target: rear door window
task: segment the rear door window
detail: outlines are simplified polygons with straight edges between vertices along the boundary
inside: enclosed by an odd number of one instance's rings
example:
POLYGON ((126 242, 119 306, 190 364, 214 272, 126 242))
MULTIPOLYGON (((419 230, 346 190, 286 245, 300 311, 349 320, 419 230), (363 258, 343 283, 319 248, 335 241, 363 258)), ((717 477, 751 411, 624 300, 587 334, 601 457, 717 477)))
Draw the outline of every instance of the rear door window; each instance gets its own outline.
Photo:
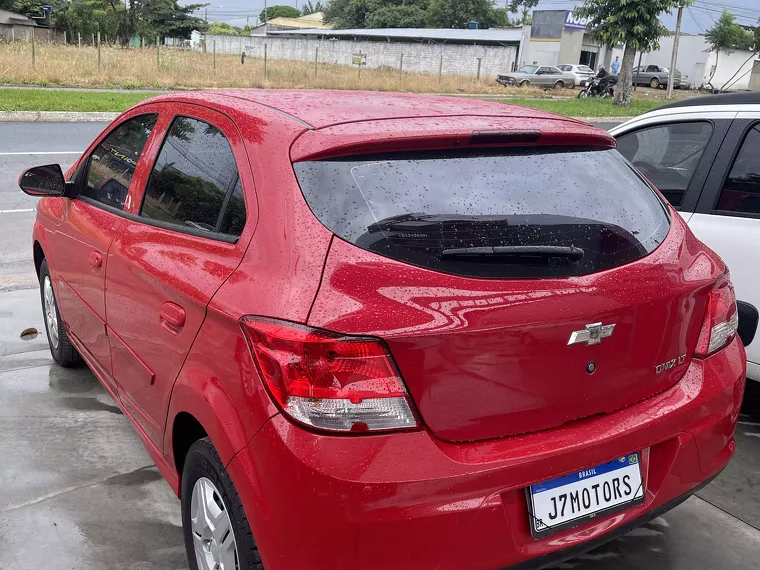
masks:
POLYGON ((737 155, 721 191, 717 206, 717 210, 747 214, 760 214, 760 126, 756 125, 748 133, 737 155))
POLYGON ((680 207, 686 192, 703 154, 711 138, 713 130, 712 124, 708 122, 680 122, 644 128, 617 137, 617 150, 630 161, 658 188, 673 206, 680 207))
POLYGON ((218 127, 200 120, 188 117, 176 117, 172 123, 156 161, 147 186, 140 215, 145 218, 161 221, 192 232, 213 233, 239 236, 245 223, 245 205, 234 156, 228 140, 218 127))
POLYGON ((295 163, 294 169, 309 206, 322 223, 339 237, 362 248, 401 261, 447 273, 485 278, 555 277, 588 274, 631 262, 653 251, 667 235, 670 221, 666 205, 616 150, 539 148, 535 149, 469 153, 460 152, 378 155, 295 163))

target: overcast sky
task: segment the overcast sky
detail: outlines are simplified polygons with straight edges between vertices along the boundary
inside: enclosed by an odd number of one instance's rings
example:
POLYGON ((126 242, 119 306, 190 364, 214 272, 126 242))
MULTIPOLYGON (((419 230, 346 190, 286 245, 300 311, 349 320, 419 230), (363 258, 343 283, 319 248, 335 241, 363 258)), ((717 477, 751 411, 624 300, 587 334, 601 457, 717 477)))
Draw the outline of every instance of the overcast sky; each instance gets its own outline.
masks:
MULTIPOLYGON (((736 15, 738 24, 755 25, 760 17, 760 0, 695 0, 695 4, 685 10, 682 27, 684 32, 693 33, 700 33, 712 26, 724 7, 736 15)), ((208 21, 222 21, 237 26, 246 25, 247 17, 252 25, 255 21, 264 5, 264 0, 216 0, 208 6, 208 21)), ((569 9, 575 5, 582 4, 582 0, 540 0, 537 9, 569 9)), ((287 5, 298 7, 303 5, 304 0, 267 0, 267 5, 287 5)), ((675 14, 669 15, 665 14, 662 19, 665 25, 671 29, 675 28, 675 14)), ((200 2, 204 0, 181 0, 183 4, 200 2)), ((497 0, 497 4, 505 3, 509 0, 497 0)), ((204 9, 197 14, 204 17, 204 9)))

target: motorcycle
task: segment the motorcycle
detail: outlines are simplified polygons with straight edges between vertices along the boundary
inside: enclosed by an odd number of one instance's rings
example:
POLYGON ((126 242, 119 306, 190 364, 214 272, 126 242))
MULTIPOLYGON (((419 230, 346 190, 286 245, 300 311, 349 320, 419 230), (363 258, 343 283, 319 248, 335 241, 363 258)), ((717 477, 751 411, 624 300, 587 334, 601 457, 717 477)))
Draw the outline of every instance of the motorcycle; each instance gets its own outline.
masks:
POLYGON ((617 83, 617 78, 612 75, 608 75, 601 78, 595 77, 586 84, 585 88, 580 91, 577 98, 598 97, 606 98, 614 96, 614 87, 617 83))

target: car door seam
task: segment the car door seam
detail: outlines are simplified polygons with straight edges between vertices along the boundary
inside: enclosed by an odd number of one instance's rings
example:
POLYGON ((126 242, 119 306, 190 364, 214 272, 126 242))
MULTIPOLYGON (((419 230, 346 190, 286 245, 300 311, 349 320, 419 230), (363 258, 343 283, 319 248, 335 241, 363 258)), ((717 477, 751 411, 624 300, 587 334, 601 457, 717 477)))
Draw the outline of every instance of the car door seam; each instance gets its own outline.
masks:
POLYGON ((333 234, 330 239, 325 255, 321 272, 319 280, 314 297, 310 305, 306 318, 306 323, 309 324, 312 311, 315 305, 321 289, 326 269, 327 264, 334 239, 335 239, 335 235, 333 234))
POLYGON ((253 234, 252 234, 239 259, 235 266, 209 297, 209 299, 204 308, 203 317, 192 340, 175 376, 172 381, 164 417, 163 431, 161 439, 161 447, 159 450, 162 455, 166 457, 164 450, 164 439, 165 441, 168 425, 169 415, 173 398, 173 394, 176 384, 182 373, 185 365, 194 348, 194 345, 203 327, 208 316, 209 307, 217 293, 238 269, 242 263, 253 240, 253 234))

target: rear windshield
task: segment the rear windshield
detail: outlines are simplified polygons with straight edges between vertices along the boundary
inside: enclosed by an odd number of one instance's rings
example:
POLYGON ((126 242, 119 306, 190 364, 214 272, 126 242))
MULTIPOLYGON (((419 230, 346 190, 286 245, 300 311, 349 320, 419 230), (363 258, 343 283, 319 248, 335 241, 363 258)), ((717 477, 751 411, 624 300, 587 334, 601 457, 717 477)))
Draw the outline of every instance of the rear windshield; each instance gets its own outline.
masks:
POLYGON ((666 205, 616 150, 562 149, 544 148, 472 153, 446 152, 359 156, 293 164, 308 205, 321 222, 339 237, 362 248, 393 259, 447 273, 482 278, 519 278, 575 276, 606 270, 638 259, 653 251, 667 235, 670 219, 666 205))

